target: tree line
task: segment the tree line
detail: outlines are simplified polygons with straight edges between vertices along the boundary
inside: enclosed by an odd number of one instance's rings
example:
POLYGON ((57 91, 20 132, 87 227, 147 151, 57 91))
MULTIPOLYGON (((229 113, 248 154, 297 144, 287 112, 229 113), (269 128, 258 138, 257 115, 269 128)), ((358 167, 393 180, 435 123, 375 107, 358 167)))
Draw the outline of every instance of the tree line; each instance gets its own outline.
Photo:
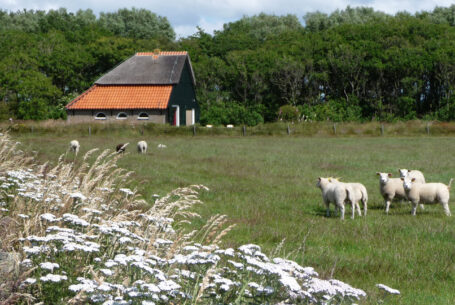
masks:
POLYGON ((201 124, 244 124, 253 125, 263 122, 306 119, 315 120, 347 121, 428 119, 447 121, 455 119, 455 97, 452 93, 455 86, 455 4, 450 7, 439 7, 430 12, 386 14, 369 8, 348 8, 328 14, 317 12, 304 15, 302 24, 296 15, 279 16, 263 14, 244 17, 237 21, 225 24, 222 29, 210 34, 199 28, 194 35, 176 40, 175 33, 166 18, 143 9, 122 9, 112 13, 102 13, 97 17, 89 10, 72 13, 65 10, 0 12, 0 118, 39 119, 65 117, 64 105, 92 85, 93 81, 138 51, 163 50, 188 50, 197 80, 196 92, 201 109, 201 124))

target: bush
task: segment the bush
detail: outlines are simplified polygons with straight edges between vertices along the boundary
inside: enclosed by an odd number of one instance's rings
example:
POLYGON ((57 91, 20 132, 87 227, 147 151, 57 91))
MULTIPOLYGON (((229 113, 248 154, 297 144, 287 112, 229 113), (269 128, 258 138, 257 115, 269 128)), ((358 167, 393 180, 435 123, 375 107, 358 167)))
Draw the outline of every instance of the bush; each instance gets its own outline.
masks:
POLYGON ((254 126, 265 121, 260 113, 259 107, 246 107, 236 102, 227 101, 227 102, 210 105, 207 106, 207 109, 202 109, 201 112, 200 121, 201 125, 205 125, 209 124, 216 125, 225 125, 229 124, 254 126))
POLYGON ((298 121, 300 116, 300 112, 298 108, 294 106, 288 105, 284 105, 279 108, 278 117, 279 120, 285 121, 289 121, 293 122, 298 121))

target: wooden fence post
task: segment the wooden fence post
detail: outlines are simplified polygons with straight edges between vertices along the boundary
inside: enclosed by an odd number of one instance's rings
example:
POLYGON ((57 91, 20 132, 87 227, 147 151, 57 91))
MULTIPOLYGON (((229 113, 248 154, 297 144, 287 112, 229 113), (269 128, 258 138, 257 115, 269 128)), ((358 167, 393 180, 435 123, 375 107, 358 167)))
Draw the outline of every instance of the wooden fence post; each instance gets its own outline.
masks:
POLYGON ((426 128, 427 135, 430 135, 430 128, 429 123, 427 123, 426 128))
POLYGON ((193 136, 197 135, 196 134, 196 125, 193 125, 193 136))
POLYGON ((384 126, 385 125, 381 124, 381 134, 383 137, 384 133, 384 126))
POLYGON ((336 127, 336 123, 334 123, 333 125, 333 129, 335 136, 337 132, 336 127))
POLYGON ((88 127, 89 137, 91 134, 91 127, 90 126, 88 127))
POLYGON ((290 127, 288 123, 287 128, 287 134, 290 135, 291 133, 290 127))
POLYGON ((244 124, 242 129, 243 133, 243 137, 244 136, 246 135, 246 127, 244 124))

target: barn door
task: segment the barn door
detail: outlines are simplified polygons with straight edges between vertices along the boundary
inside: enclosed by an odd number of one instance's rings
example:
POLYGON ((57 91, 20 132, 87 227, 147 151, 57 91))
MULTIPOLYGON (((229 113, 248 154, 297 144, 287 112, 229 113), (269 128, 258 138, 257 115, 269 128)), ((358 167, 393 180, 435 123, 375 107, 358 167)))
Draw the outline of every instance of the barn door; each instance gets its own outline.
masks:
POLYGON ((186 110, 186 124, 187 126, 194 125, 195 123, 195 114, 194 109, 189 109, 191 110, 186 110))

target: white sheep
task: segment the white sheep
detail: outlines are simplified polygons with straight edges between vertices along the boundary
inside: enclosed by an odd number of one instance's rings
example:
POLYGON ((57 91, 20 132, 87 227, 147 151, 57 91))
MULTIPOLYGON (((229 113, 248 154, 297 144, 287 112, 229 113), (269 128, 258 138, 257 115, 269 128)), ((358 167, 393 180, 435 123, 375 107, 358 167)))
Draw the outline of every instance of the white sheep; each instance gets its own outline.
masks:
POLYGON ((401 178, 407 197, 413 204, 412 211, 412 215, 415 216, 416 214, 416 209, 418 204, 427 203, 441 203, 447 216, 451 216, 450 210, 448 205, 450 197, 449 191, 453 179, 450 180, 449 185, 446 185, 442 183, 421 183, 417 182, 416 178, 404 177, 406 178, 401 178))
MULTIPOLYGON (((366 216, 367 212, 367 208, 368 194, 366 188, 363 184, 359 183, 344 183, 347 184, 352 188, 353 192, 354 204, 359 216, 361 216, 361 212, 359 204, 359 201, 361 201, 363 205, 364 211, 364 216, 366 216)), ((340 182, 338 178, 333 178, 331 179, 333 183, 338 183, 340 182)), ((352 218, 354 218, 354 210, 353 213, 352 218)))
POLYGON ((364 212, 364 216, 368 215, 367 214, 367 210, 368 194, 366 188, 363 184, 359 183, 348 183, 346 184, 350 185, 354 192, 353 197, 354 197, 355 205, 357 209, 359 216, 361 216, 361 214, 360 207, 358 202, 361 201, 363 205, 364 212))
POLYGON ((79 142, 76 140, 72 140, 70 143, 70 150, 75 153, 76 157, 79 151, 80 147, 80 146, 79 142))
POLYGON ((340 210, 340 218, 344 220, 345 208, 345 201, 351 202, 353 213, 352 218, 354 217, 354 213, 355 207, 353 195, 354 192, 350 186, 341 182, 336 182, 335 184, 332 178, 325 178, 319 177, 316 186, 321 189, 323 201, 326 206, 326 217, 330 216, 330 204, 331 202, 335 204, 335 208, 340 210))
POLYGON ((380 176, 379 181, 379 186, 380 192, 385 201, 386 209, 386 213, 388 213, 391 202, 395 199, 406 199, 406 194, 403 187, 403 183, 400 178, 392 178, 392 173, 387 173, 377 172, 376 175, 380 176))
POLYGON ((417 170, 399 169, 400 177, 401 178, 409 177, 410 178, 415 178, 417 183, 418 182, 421 183, 425 183, 425 179, 423 174, 421 171, 417 170))
POLYGON ((142 154, 146 154, 147 148, 147 143, 144 141, 139 141, 137 144, 137 148, 138 152, 142 154))

